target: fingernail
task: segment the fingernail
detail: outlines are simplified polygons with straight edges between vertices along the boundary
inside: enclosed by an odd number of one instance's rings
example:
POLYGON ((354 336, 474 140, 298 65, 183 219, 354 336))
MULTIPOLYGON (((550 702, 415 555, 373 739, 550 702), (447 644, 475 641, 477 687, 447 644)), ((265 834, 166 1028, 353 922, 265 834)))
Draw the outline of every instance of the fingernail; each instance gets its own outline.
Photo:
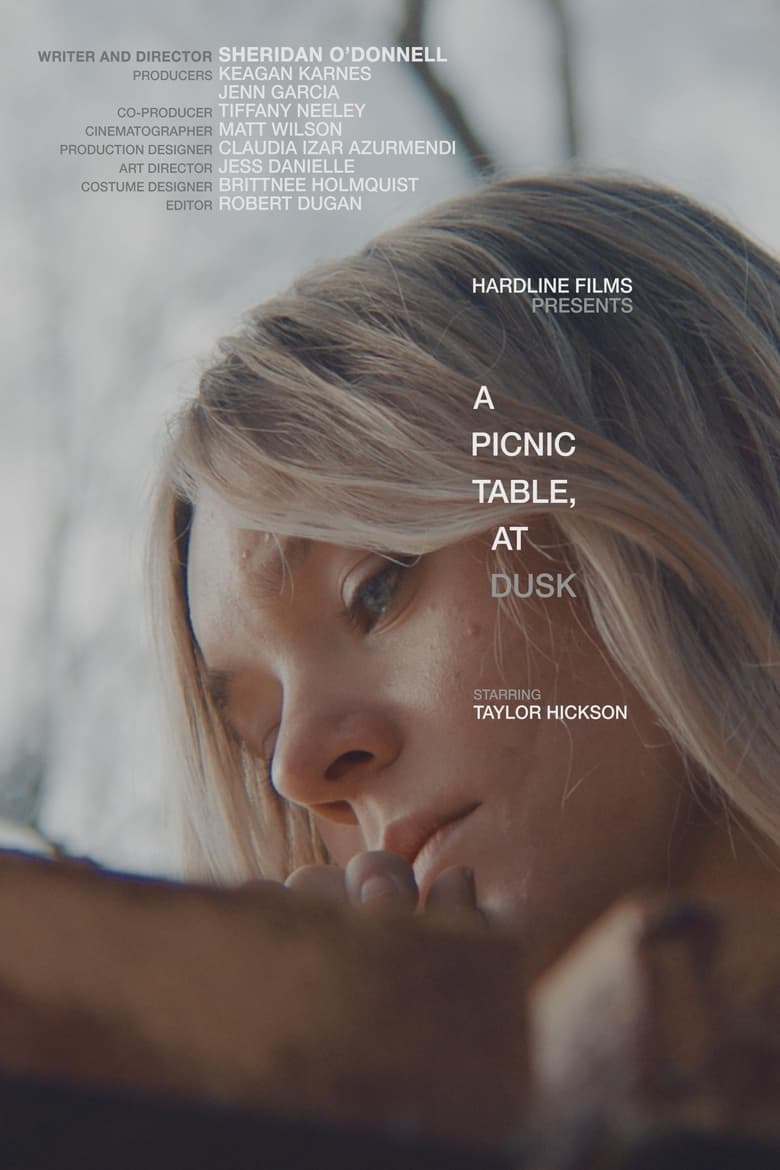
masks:
POLYGON ((392 879, 385 875, 378 874, 367 878, 360 887, 360 899, 361 903, 392 897, 398 897, 399 893, 398 887, 392 879))

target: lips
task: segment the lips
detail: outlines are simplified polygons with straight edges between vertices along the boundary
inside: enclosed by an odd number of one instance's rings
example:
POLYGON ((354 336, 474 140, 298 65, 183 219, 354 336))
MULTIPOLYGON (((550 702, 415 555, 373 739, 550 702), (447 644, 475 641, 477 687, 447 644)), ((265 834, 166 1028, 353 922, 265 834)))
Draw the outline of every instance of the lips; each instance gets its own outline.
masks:
POLYGON ((447 813, 421 815, 392 823, 383 834, 382 849, 395 853, 403 857, 415 869, 415 877, 422 893, 422 882, 428 877, 441 849, 466 818, 479 806, 479 802, 471 802, 447 813))

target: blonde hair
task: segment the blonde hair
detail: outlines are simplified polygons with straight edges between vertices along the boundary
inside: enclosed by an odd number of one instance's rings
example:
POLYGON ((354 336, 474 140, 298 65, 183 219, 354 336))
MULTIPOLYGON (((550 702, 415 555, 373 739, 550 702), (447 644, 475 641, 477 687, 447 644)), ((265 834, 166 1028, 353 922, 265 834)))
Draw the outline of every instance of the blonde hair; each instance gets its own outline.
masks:
POLYGON ((204 665, 189 624, 186 582, 187 535, 196 493, 206 485, 230 502, 250 527, 388 552, 425 553, 486 531, 525 513, 550 513, 576 561, 579 579, 604 646, 724 806, 769 842, 780 844, 780 727, 777 666, 780 505, 780 374, 778 359, 778 267, 772 258, 719 218, 672 191, 624 179, 566 177, 501 182, 450 202, 375 240, 356 256, 305 275, 291 290, 251 311, 241 332, 224 340, 195 397, 177 420, 157 499, 151 553, 157 632, 188 778, 186 816, 203 865, 224 876, 279 875, 322 854, 307 814, 275 797, 264 771, 225 726, 205 683, 204 665), (576 458, 523 459, 524 478, 568 477, 576 509, 477 504, 471 479, 517 476, 516 459, 470 455, 474 398, 482 383, 491 391, 490 430, 575 431, 576 458), (528 296, 472 291, 472 277, 629 276, 634 311, 614 313, 534 313, 528 296))

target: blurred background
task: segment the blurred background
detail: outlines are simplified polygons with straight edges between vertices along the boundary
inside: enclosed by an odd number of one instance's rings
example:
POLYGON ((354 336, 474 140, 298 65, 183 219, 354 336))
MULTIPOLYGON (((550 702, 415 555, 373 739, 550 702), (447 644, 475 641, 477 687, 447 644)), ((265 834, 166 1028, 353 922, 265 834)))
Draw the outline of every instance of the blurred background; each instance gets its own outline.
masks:
POLYGON ((146 512, 167 418, 190 393, 217 337, 234 328, 242 311, 280 289, 311 263, 354 249, 373 234, 436 201, 472 188, 486 175, 532 174, 579 165, 627 171, 674 185, 717 208, 770 248, 780 244, 778 136, 780 5, 776 0, 226 0, 133 0, 25 0, 4 29, 1 114, 5 147, 2 232, 5 282, 0 477, 0 821, 0 839, 11 843, 27 826, 66 849, 130 871, 176 875, 180 862, 165 732, 144 614, 143 565, 146 512), (167 214, 160 199, 80 193, 80 179, 113 176, 110 166, 59 158, 59 142, 82 141, 85 122, 110 121, 116 104, 177 104, 198 92, 192 85, 129 83, 129 69, 39 65, 38 48, 213 48, 223 44, 383 45, 403 42, 440 45, 449 62, 423 71, 407 65, 380 66, 358 100, 366 100, 365 137, 458 139, 457 156, 398 160, 395 172, 422 176, 416 194, 373 196, 360 212, 329 214, 167 214))

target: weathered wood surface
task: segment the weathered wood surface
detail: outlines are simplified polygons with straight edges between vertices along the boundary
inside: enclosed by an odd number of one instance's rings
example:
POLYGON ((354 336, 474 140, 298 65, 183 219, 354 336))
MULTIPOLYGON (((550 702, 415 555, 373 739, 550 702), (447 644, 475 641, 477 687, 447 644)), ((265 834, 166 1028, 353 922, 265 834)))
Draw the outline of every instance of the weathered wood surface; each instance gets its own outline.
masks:
POLYGON ((33 860, 9 854, 0 857, 0 1072, 43 1080, 142 1089, 145 1093, 256 1108, 275 1115, 374 1128, 392 1135, 415 1135, 472 1148, 497 1148, 513 1140, 527 1097, 526 1043, 521 955, 513 940, 409 919, 370 919, 351 910, 307 903, 276 886, 227 891, 116 877, 82 866, 33 860))
POLYGON ((741 907, 687 905, 667 899, 618 905, 529 990, 524 985, 521 947, 516 939, 470 927, 390 915, 370 919, 346 908, 313 904, 273 886, 229 891, 120 877, 85 866, 3 855, 0 866, 0 1166, 18 1170, 61 1167, 231 1167, 402 1168, 597 1170, 765 1170, 780 1166, 780 944, 776 921, 741 907))
POLYGON ((714 1151, 740 1139, 766 1143, 780 1168, 780 932, 777 919, 741 905, 692 904, 666 899, 620 904, 586 934, 530 992, 530 1009, 535 1109, 548 1163, 557 1166, 623 1166, 627 1148, 655 1143, 671 1133, 706 1136, 714 1151))

